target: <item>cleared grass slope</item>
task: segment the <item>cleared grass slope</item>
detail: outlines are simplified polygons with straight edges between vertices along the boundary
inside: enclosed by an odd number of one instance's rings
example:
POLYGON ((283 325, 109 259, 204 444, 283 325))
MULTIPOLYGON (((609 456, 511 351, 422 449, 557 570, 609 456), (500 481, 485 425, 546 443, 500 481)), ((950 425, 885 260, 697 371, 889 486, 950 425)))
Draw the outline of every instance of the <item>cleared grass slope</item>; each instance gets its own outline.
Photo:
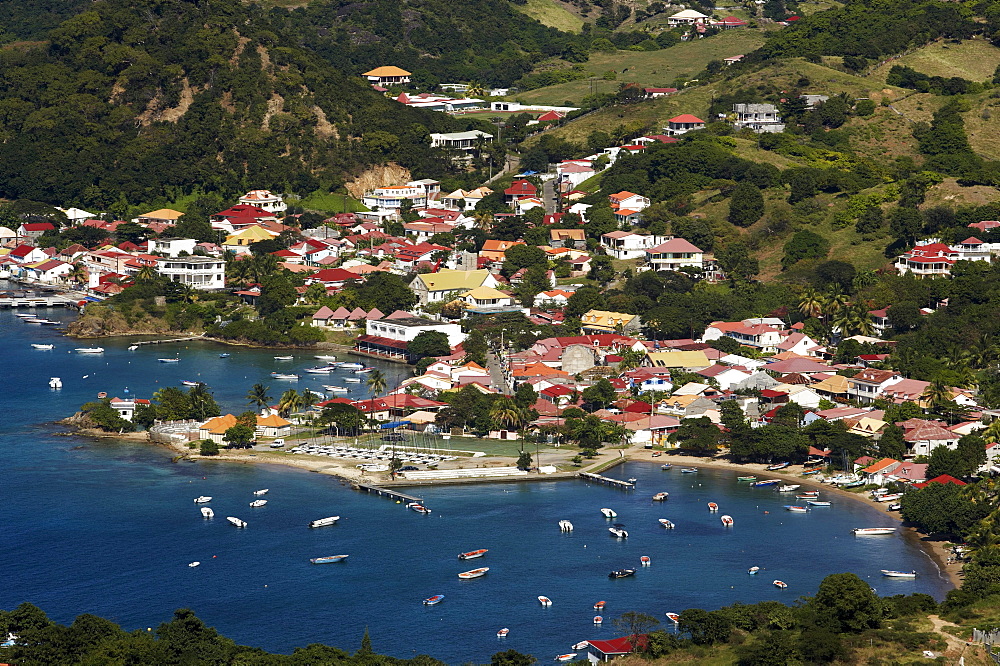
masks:
POLYGON ((545 25, 566 32, 580 32, 584 23, 584 19, 571 11, 555 0, 527 0, 527 5, 511 4, 512 7, 545 25))
POLYGON ((870 72, 867 76, 871 80, 884 83, 892 66, 899 65, 910 67, 929 76, 960 77, 975 81, 991 79, 1000 61, 1000 49, 983 39, 974 39, 958 42, 951 40, 943 40, 929 44, 913 52, 879 67, 870 72))

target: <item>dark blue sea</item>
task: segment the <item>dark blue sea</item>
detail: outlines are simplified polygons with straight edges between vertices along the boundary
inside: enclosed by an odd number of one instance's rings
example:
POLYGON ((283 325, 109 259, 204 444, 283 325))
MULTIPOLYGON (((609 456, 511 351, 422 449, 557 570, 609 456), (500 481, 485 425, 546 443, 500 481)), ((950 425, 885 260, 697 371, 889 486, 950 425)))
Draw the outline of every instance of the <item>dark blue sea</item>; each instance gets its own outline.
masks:
MULTIPOLYGON (((65 436, 54 423, 100 392, 148 397, 158 388, 188 379, 206 381, 225 411, 244 411, 246 390, 256 381, 270 385, 275 396, 284 388, 343 383, 336 376, 284 384, 267 376, 276 369, 299 371, 319 362, 300 352, 291 362, 275 362, 273 352, 192 342, 127 350, 128 341, 98 341, 108 351, 98 357, 69 353, 83 344, 0 311, 5 388, 0 421, 0 482, 4 536, 0 543, 0 607, 8 609, 28 600, 64 624, 85 611, 107 617, 129 629, 154 627, 181 607, 190 607, 211 626, 240 643, 283 653, 316 641, 355 651, 367 626, 375 649, 401 658, 426 653, 448 663, 488 663, 491 653, 512 648, 548 661, 580 640, 617 636, 611 620, 626 611, 641 611, 665 620, 664 612, 773 599, 789 602, 813 592, 828 573, 855 572, 883 594, 925 592, 942 599, 949 585, 912 536, 854 538, 851 528, 894 525, 893 519, 859 502, 832 497, 833 506, 802 515, 782 511, 789 499, 737 483, 732 471, 664 472, 656 464, 628 463, 607 472, 613 477, 638 479, 637 491, 627 492, 577 481, 414 488, 434 513, 423 517, 389 500, 356 492, 332 477, 281 467, 212 463, 172 463, 169 451, 151 446, 65 436), (600 507, 614 508, 631 536, 623 542, 610 537, 600 507), (881 568, 918 571, 916 580, 889 580, 878 575, 881 568), (211 495, 215 520, 203 520, 192 498, 211 495), (455 575, 478 565, 491 567, 486 577, 463 582, 455 575), (349 553, 343 564, 310 565, 309 557, 349 553), (736 524, 727 530, 705 505, 713 500, 736 524), (309 520, 340 514, 337 526, 308 530, 309 520), (604 626, 593 626, 593 603, 607 600, 604 626), (486 558, 461 563, 457 553, 488 547, 486 558), (265 508, 247 507, 258 488, 270 488, 265 508), (634 577, 610 581, 608 571, 624 567, 640 569, 634 577), (250 526, 239 531, 224 521, 227 514, 244 518, 250 526), (446 595, 442 604, 426 608, 420 601, 435 594, 446 595), (33 351, 30 342, 53 342, 54 351, 33 351), (559 533, 558 520, 573 521, 573 533, 559 533), (64 389, 48 389, 50 376, 62 377, 64 389), (182 362, 164 365, 155 359, 176 354, 182 362), (652 494, 669 491, 669 501, 654 504, 652 494), (664 516, 677 524, 665 531, 656 520, 664 516), (539 606, 538 594, 553 599, 550 609, 539 606), (650 555, 652 566, 639 568, 641 555, 650 555), (501 626, 511 629, 507 639, 495 638, 501 626), (784 591, 771 586, 775 578, 789 583, 784 591), (746 575, 753 565, 764 568, 758 576, 746 575)), ((384 365, 398 381, 408 370, 402 366, 384 365)), ((69 320, 73 315, 49 309, 45 317, 69 320)))

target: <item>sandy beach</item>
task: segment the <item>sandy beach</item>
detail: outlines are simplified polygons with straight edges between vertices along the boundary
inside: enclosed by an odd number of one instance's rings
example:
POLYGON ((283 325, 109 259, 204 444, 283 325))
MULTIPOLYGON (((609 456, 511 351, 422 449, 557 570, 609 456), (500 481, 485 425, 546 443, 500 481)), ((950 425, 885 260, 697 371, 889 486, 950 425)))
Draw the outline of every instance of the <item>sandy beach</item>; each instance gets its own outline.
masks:
MULTIPOLYGON (((757 475, 761 477, 781 478, 800 485, 822 490, 828 496, 832 495, 866 503, 900 523, 906 538, 921 546, 952 585, 959 587, 962 581, 962 563, 953 560, 946 540, 920 533, 916 528, 904 525, 900 513, 888 511, 887 504, 875 502, 867 493, 856 493, 817 482, 809 477, 803 477, 789 470, 767 471, 765 464, 734 463, 724 459, 692 456, 667 452, 653 458, 653 451, 639 448, 631 448, 626 450, 606 449, 578 470, 545 475, 532 475, 499 479, 505 482, 527 482, 577 478, 579 471, 590 471, 607 468, 608 464, 620 461, 638 461, 659 464, 666 462, 679 466, 732 470, 740 475, 757 475)), ((356 461, 308 456, 297 456, 267 451, 220 451, 219 456, 202 456, 181 444, 170 444, 170 448, 183 457, 200 460, 250 464, 279 464, 338 477, 352 483, 365 483, 384 486, 406 486, 415 484, 403 480, 391 481, 387 473, 366 473, 356 468, 356 461)), ((487 457, 455 461, 444 467, 487 467, 501 464, 512 465, 514 461, 507 458, 487 457)), ((463 479, 461 483, 496 483, 498 479, 463 479)), ((453 484, 451 480, 421 481, 420 485, 453 484)))

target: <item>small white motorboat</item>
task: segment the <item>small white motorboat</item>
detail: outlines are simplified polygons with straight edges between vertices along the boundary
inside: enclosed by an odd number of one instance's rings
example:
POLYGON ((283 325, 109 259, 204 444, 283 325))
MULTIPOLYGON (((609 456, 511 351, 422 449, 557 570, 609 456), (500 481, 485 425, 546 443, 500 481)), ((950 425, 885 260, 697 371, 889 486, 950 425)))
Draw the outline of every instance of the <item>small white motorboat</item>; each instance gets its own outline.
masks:
POLYGON ((599 615, 595 616, 594 615, 593 621, 595 625, 601 625, 603 622, 603 617, 599 615))
POLYGON ((613 527, 609 527, 609 533, 619 539, 623 539, 628 538, 628 532, 624 529, 613 527))
POLYGON ((671 612, 665 612, 665 616, 675 624, 679 623, 680 617, 679 613, 671 612))
POLYGON ((157 360, 162 363, 177 363, 181 360, 180 359, 179 357, 175 357, 171 358, 158 358, 157 360))
POLYGON ((188 564, 188 566, 192 568, 196 567, 200 565, 200 561, 194 561, 188 564))
POLYGON ((62 388, 63 385, 60 377, 51 377, 48 383, 49 387, 55 389, 62 388))
POLYGON ((788 587, 786 583, 780 580, 774 580, 772 583, 774 586, 780 589, 784 589, 788 587))
POLYGON ((902 578, 915 578, 918 572, 914 571, 906 572, 890 570, 881 570, 882 575, 887 577, 902 578))
POLYGON ((544 607, 548 607, 552 605, 552 601, 548 597, 539 595, 537 598, 540 604, 544 607))
POLYGON ((184 386, 192 387, 196 387, 202 384, 202 382, 189 380, 182 380, 180 383, 184 386))
POLYGON ((76 348, 75 351, 81 354, 100 354, 105 351, 103 347, 91 347, 89 348, 76 348))
POLYGON ((572 646, 572 649, 577 650, 583 650, 590 646, 589 641, 582 641, 572 646))
POLYGON ((458 574, 458 577, 465 580, 481 577, 485 575, 489 571, 489 567, 482 567, 476 569, 464 572, 458 574))
POLYGON ((760 568, 759 566, 754 566, 748 569, 748 574, 751 575, 755 575, 759 572, 760 568))
POLYGON ((361 383, 362 379, 358 377, 349 377, 344 379, 345 382, 352 383, 361 383))
POLYGON ((497 636, 498 638, 502 638, 506 637, 509 633, 509 628, 503 628, 499 630, 498 629, 497 636))
POLYGON ((262 499, 258 499, 249 503, 249 506, 255 508, 263 507, 267 504, 267 500, 262 499))
POLYGON ((568 653, 566 654, 558 655, 554 660, 560 662, 565 662, 572 661, 577 655, 577 653, 568 653))
POLYGON ((254 496, 261 496, 267 494, 270 490, 265 488, 266 489, 260 489, 253 492, 254 496))
POLYGON ((652 500, 655 501, 666 501, 670 495, 666 492, 660 492, 653 495, 652 500))
POLYGON ((210 519, 214 517, 214 511, 209 507, 202 507, 200 511, 204 519, 210 519))
POLYGON ((300 379, 299 375, 295 374, 272 373, 272 378, 280 380, 296 381, 300 379))
POLYGON ((714 502, 708 502, 707 506, 710 512, 716 512, 720 509, 719 508, 718 504, 714 502))
POLYGON ((566 520, 560 520, 558 524, 561 531, 566 532, 573 532, 573 525, 570 521, 566 520))
POLYGON ((827 507, 831 506, 831 502, 827 501, 813 500, 807 500, 807 504, 811 506, 823 507, 827 507))
POLYGON ((211 501, 212 500, 212 496, 200 496, 194 499, 195 504, 196 503, 207 503, 211 501))
POLYGON ((229 516, 226 520, 233 525, 238 528, 244 528, 248 525, 246 522, 236 517, 229 516))
POLYGON ((354 370, 354 374, 365 374, 370 373, 376 369, 372 367, 365 367, 360 369, 354 370))
POLYGON ((887 535, 896 534, 896 528, 890 527, 876 527, 874 528, 856 528, 852 531, 857 536, 887 535))
POLYGON ((308 524, 310 528, 315 528, 332 525, 336 523, 339 520, 340 516, 333 516, 324 518, 312 521, 308 524))
POLYGON ((312 367, 305 370, 306 373, 315 374, 328 374, 332 372, 336 369, 334 366, 320 366, 318 367, 312 367))
POLYGON ((341 368, 354 370, 355 369, 361 369, 364 367, 361 363, 351 362, 342 362, 338 364, 341 368))
POLYGON ((610 519, 617 517, 617 513, 609 508, 601 508, 600 511, 604 516, 605 518, 610 519))
POLYGON ((719 518, 725 527, 731 527, 734 525, 734 521, 732 517, 728 515, 724 515, 719 518))
POLYGON ((795 513, 807 513, 809 510, 809 508, 805 506, 793 505, 787 505, 784 507, 787 511, 795 513))
POLYGON ((674 529, 675 525, 670 520, 663 518, 657 520, 665 529, 674 529))
POLYGON ((330 385, 323 385, 323 388, 327 391, 331 393, 346 393, 350 391, 347 387, 330 385))
POLYGON ((31 343, 31 347, 37 350, 51 350, 54 348, 54 344, 45 344, 31 343))
POLYGON ((283 361, 287 361, 292 360, 295 358, 293 356, 289 355, 285 355, 281 356, 274 356, 273 358, 276 360, 283 361))
POLYGON ((795 484, 788 485, 783 485, 778 488, 778 492, 791 492, 799 489, 801 485, 795 484))
POLYGON ((332 355, 315 355, 314 358, 325 361, 334 361, 336 360, 336 356, 332 355))
POLYGON ((135 351, 139 349, 139 345, 132 345, 127 348, 128 351, 135 351))

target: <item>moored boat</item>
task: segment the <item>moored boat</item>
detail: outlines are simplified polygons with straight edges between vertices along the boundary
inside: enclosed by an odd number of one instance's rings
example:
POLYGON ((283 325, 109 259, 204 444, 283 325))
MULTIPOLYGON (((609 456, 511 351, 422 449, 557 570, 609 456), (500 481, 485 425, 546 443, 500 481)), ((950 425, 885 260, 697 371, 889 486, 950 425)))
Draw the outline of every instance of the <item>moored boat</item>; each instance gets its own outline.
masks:
POLYGON ((916 571, 904 572, 900 571, 888 570, 881 570, 882 575, 887 577, 904 578, 915 578, 917 574, 916 571))
POLYGON ((327 391, 331 393, 346 393, 350 390, 346 387, 331 385, 324 385, 323 388, 327 391))
POLYGON ((425 507, 421 504, 417 502, 412 502, 408 504, 407 503, 407 507, 417 512, 425 515, 431 513, 431 510, 425 507))
POLYGON ((795 498, 801 500, 808 500, 812 499, 813 500, 818 499, 819 495, 817 491, 817 493, 811 493, 801 494, 795 495, 795 498))
POLYGON ((787 485, 783 485, 778 488, 778 492, 792 492, 799 489, 801 485, 795 484, 791 484, 787 485))
POLYGON ((831 506, 831 502, 827 501, 813 500, 811 499, 806 502, 811 506, 826 507, 831 506))
POLYGON ((586 649, 590 645, 589 641, 584 640, 572 646, 572 649, 577 650, 581 650, 586 649))
POLYGON ((787 584, 784 582, 780 580, 774 580, 772 583, 774 586, 780 588, 778 589, 783 589, 787 588, 787 584))
POLYGON ((601 600, 603 601, 599 601, 594 604, 593 609, 599 611, 603 611, 606 605, 606 601, 601 600))
POLYGON ((640 561, 642 566, 650 566, 651 564, 651 559, 648 555, 644 555, 640 557, 640 561))
POLYGON ((555 661, 563 662, 567 662, 573 660, 577 655, 577 653, 568 653, 566 654, 558 655, 555 659, 555 661))
POLYGON ((660 492, 653 495, 652 500, 655 501, 663 501, 667 500, 669 496, 667 492, 660 492))
POLYGON ((594 615, 593 621, 595 625, 601 625, 603 622, 603 617, 599 615, 595 616, 594 615))
POLYGON ((668 470, 672 468, 672 465, 669 463, 665 463, 661 465, 661 470, 668 470))
POLYGON ((207 503, 211 501, 213 497, 209 496, 200 496, 194 499, 195 504, 196 503, 207 503))
POLYGON ((738 476, 737 479, 740 482, 746 481, 749 482, 756 481, 757 477, 752 475, 750 476, 738 476))
POLYGON ((89 348, 76 348, 75 351, 82 354, 100 354, 105 351, 103 347, 91 347, 89 348))
POLYGON ((509 628, 503 628, 499 630, 498 629, 497 636, 498 638, 502 638, 506 637, 509 633, 509 628))
POLYGON ((340 562, 346 560, 348 557, 348 555, 345 554, 341 555, 336 555, 326 556, 315 558, 311 558, 310 562, 314 564, 318 564, 340 562))
POLYGON ((194 561, 188 564, 188 566, 192 568, 196 567, 200 565, 200 561, 194 561))
POLYGON ((720 516, 720 520, 725 527, 732 527, 734 524, 734 520, 731 516, 727 515, 720 516))
POLYGON ((806 513, 810 510, 807 506, 793 505, 787 505, 783 508, 790 512, 799 513, 806 513))
POLYGON ((893 494, 885 494, 872 498, 878 502, 889 502, 893 501, 898 500, 902 497, 902 493, 895 493, 893 494))
POLYGON ((31 343, 31 347, 37 350, 52 350, 55 346, 52 344, 47 344, 31 343))
POLYGON ((613 527, 609 527, 609 533, 617 538, 621 539, 628 538, 628 532, 624 529, 613 527))
POLYGON ((272 373, 272 378, 280 380, 296 381, 300 379, 299 375, 295 374, 276 373, 272 373))
POLYGON ((459 554, 457 559, 465 560, 474 559, 482 557, 488 552, 488 549, 479 549, 477 550, 471 551, 459 554))
POLYGON ((309 523, 309 528, 315 528, 332 525, 336 523, 339 519, 339 516, 332 516, 330 517, 314 520, 309 523))
POLYGON ((668 529, 672 529, 676 526, 670 520, 663 518, 657 520, 664 528, 668 529))
POLYGON ((195 387, 201 385, 202 383, 203 382, 187 380, 182 380, 180 383, 185 386, 191 387, 195 387))
POLYGON ((617 513, 609 508, 601 508, 600 511, 604 516, 606 518, 611 519, 617 517, 617 513))
POLYGON ((253 492, 254 496, 261 496, 267 494, 270 490, 265 488, 266 489, 260 489, 253 492))
POLYGON ((341 362, 337 365, 344 369, 361 369, 364 367, 361 363, 353 362, 341 362))
POLYGON ((713 502, 709 502, 707 506, 710 512, 715 512, 719 510, 719 507, 717 503, 713 502))
POLYGON ((685 468, 681 470, 681 473, 697 473, 699 469, 695 468, 685 468))
POLYGON ((768 487, 777 485, 782 482, 778 479, 767 479, 765 480, 756 481, 751 484, 752 487, 768 487))
POLYGON ((262 499, 258 499, 249 503, 249 506, 255 508, 263 507, 267 504, 267 500, 262 499))
POLYGON ((614 579, 628 577, 635 575, 636 571, 635 569, 623 569, 615 570, 609 573, 607 577, 614 579))
POLYGON ((760 571, 760 567, 758 566, 753 566, 748 569, 748 574, 751 575, 755 575, 760 571))
POLYGON ((544 607, 548 607, 552 605, 551 599, 545 596, 539 595, 537 598, 540 604, 544 607))
POLYGON ((315 355, 314 358, 325 361, 336 361, 336 356, 334 355, 315 355))
POLYGON ((672 612, 665 612, 665 616, 675 624, 679 622, 680 616, 678 613, 672 612))
POLYGON ((352 383, 361 383, 362 379, 357 377, 349 377, 344 379, 345 382, 352 383))
POLYGON ((372 367, 364 367, 354 371, 354 374, 365 374, 370 373, 376 369, 372 367))
POLYGON ((558 524, 561 531, 566 532, 573 532, 573 525, 570 521, 566 520, 560 520, 558 524))
POLYGON ((766 469, 768 471, 774 471, 784 469, 790 466, 791 462, 783 462, 767 466, 766 469))
POLYGON ((276 360, 283 361, 293 360, 294 357, 290 355, 284 355, 280 356, 276 356, 272 357, 276 360))
POLYGON ((210 519, 214 517, 214 511, 209 507, 203 507, 200 509, 202 516, 206 519, 210 519))
POLYGON ((63 384, 61 378, 57 377, 51 377, 48 383, 50 388, 57 389, 62 388, 63 384))
POLYGON ((248 525, 246 522, 236 517, 231 516, 227 517, 227 521, 234 526, 238 528, 244 528, 248 525))
POLYGON ((219 356, 219 358, 228 358, 232 355, 229 353, 220 353, 219 356))
POLYGON ((176 363, 180 361, 180 357, 174 357, 172 358, 158 358, 157 360, 162 363, 176 363))
POLYGON ((876 527, 872 528, 856 528, 851 531, 857 536, 886 535, 890 535, 896 533, 896 528, 890 527, 876 527))
POLYGON ((435 605, 439 603, 444 599, 444 595, 438 594, 423 600, 423 604, 428 606, 435 605))
POLYGON ((489 571, 489 567, 483 567, 472 570, 464 572, 458 574, 458 577, 462 579, 469 579, 476 578, 480 577, 484 575, 489 571))
POLYGON ((334 366, 319 366, 305 369, 305 373, 316 374, 328 374, 332 372, 336 369, 334 366))

